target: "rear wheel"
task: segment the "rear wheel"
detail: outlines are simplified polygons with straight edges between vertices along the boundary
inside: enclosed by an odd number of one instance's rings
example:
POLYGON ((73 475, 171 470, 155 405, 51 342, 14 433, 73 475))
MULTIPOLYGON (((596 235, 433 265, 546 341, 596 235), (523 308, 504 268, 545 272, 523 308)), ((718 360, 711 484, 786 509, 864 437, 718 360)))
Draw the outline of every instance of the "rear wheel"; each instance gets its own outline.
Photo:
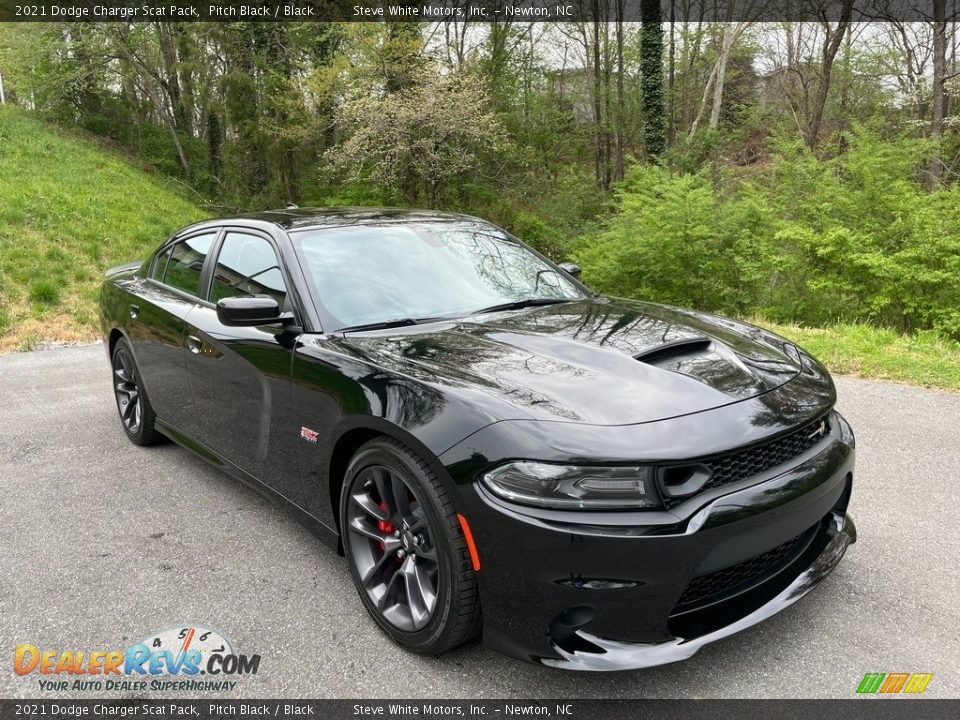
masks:
POLYGON ((446 492, 428 465, 402 444, 387 438, 377 438, 361 447, 348 467, 341 497, 341 525, 345 552, 362 601, 378 624, 400 645, 415 652, 436 654, 460 645, 478 633, 481 619, 476 578, 458 519, 446 492))
POLYGON ((117 341, 113 354, 113 378, 116 402, 122 426, 129 439, 137 445, 145 446, 155 444, 163 438, 155 428, 156 417, 142 386, 130 346, 126 339, 122 338, 117 341))

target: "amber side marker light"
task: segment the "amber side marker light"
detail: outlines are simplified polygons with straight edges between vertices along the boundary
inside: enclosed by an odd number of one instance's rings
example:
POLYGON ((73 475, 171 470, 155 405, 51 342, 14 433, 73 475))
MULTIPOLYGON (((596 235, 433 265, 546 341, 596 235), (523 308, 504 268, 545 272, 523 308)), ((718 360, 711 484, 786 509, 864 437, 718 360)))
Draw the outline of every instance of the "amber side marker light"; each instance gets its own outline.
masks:
POLYGON ((457 517, 466 541, 470 555, 473 571, 480 571, 480 562, 473 536, 466 518, 461 514, 457 513, 457 517))

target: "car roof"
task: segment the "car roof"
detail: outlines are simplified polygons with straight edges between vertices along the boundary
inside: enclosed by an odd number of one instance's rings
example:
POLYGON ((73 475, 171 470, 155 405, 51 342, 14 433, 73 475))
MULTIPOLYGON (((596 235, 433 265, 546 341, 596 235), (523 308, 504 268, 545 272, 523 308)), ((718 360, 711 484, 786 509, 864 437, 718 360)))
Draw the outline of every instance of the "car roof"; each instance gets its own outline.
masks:
POLYGON ((383 207, 326 207, 292 208, 268 210, 225 217, 207 219, 183 229, 176 235, 181 235, 186 231, 209 225, 220 225, 238 221, 256 221, 269 223, 287 230, 365 225, 370 226, 412 223, 437 222, 467 222, 488 224, 487 221, 468 215, 430 210, 418 210, 383 207))

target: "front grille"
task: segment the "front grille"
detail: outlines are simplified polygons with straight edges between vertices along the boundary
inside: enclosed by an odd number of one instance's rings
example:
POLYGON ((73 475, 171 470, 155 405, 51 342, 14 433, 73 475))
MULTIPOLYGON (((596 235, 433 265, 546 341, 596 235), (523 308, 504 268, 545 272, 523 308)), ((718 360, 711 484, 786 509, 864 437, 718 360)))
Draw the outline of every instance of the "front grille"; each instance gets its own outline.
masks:
POLYGON ((685 610, 713 599, 718 599, 725 594, 742 586, 746 588, 760 581, 786 565, 802 552, 816 527, 811 529, 768 551, 730 567, 709 574, 694 578, 687 587, 678 601, 675 609, 685 610))
MULTIPOLYGON (((698 492, 703 491, 737 482, 757 475, 788 462, 816 445, 829 431, 829 425, 826 418, 820 418, 787 435, 776 439, 770 442, 709 460, 702 462, 710 470, 710 479, 698 492)), ((663 496, 664 505, 669 509, 689 499, 689 497, 671 497, 663 496)))

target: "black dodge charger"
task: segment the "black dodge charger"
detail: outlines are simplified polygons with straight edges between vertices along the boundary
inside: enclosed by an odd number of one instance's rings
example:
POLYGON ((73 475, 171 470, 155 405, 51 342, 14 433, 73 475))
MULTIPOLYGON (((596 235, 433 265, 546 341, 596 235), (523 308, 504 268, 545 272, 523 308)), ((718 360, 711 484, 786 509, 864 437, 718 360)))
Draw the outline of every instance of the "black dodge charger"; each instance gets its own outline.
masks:
POLYGON ((688 658, 704 645, 740 631, 793 604, 829 574, 857 535, 847 511, 854 467, 854 436, 848 423, 834 410, 835 388, 825 369, 799 347, 757 327, 700 312, 596 295, 579 282, 577 266, 554 264, 503 230, 471 216, 387 209, 286 209, 192 224, 164 242, 149 259, 112 269, 102 287, 100 316, 123 430, 139 446, 170 438, 279 502, 346 558, 361 598, 373 618, 398 644, 420 653, 440 653, 481 634, 486 645, 515 657, 561 668, 600 670, 642 668, 688 658))

